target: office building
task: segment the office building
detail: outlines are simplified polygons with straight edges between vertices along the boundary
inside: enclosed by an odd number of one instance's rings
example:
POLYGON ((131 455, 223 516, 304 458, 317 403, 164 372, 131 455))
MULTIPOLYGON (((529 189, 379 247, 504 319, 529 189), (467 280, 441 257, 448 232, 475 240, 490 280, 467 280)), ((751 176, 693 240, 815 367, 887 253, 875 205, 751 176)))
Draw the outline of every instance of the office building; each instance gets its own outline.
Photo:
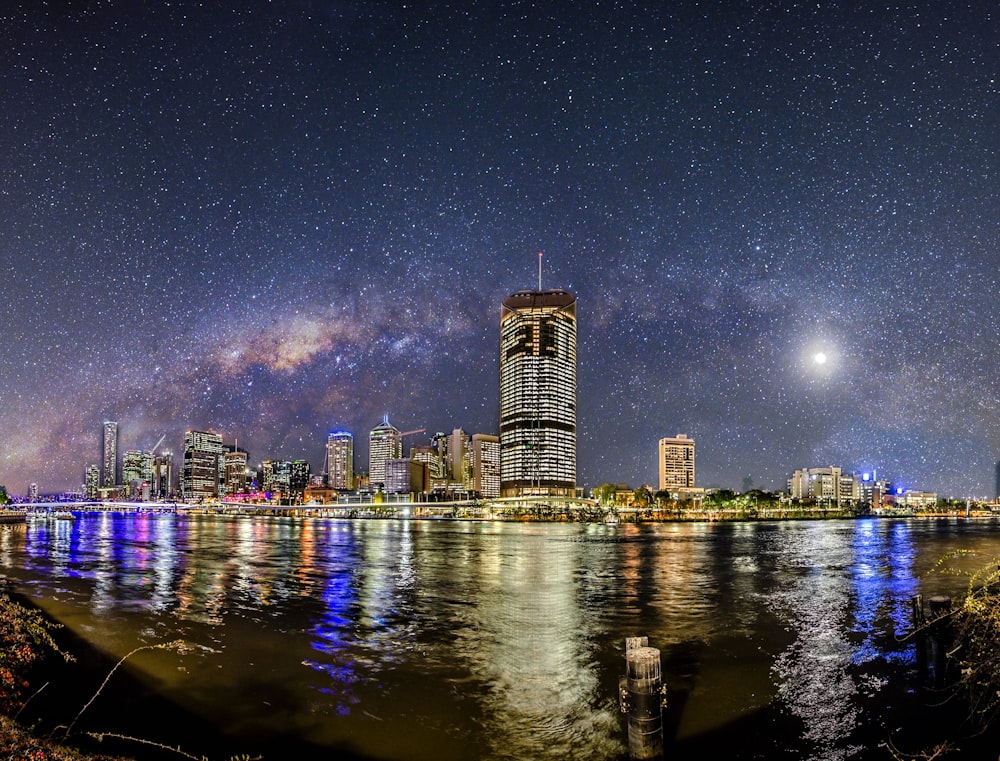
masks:
POLYGON ((415 495, 421 495, 428 491, 428 469, 426 463, 408 458, 394 458, 386 461, 385 466, 385 492, 390 494, 411 493, 415 495))
POLYGON ((117 458, 118 436, 118 423, 113 421, 107 421, 103 423, 102 448, 102 461, 101 486, 107 488, 114 488, 118 483, 117 458))
POLYGON ((152 493, 155 499, 165 499, 174 497, 174 478, 172 457, 172 453, 166 452, 162 452, 155 456, 153 468, 153 487, 152 493))
POLYGON ((402 433, 388 422, 388 416, 385 416, 382 422, 370 431, 369 442, 369 484, 373 491, 386 484, 386 464, 388 460, 402 458, 402 433))
POLYGON ((456 428, 448 438, 447 447, 448 477, 453 481, 462 484, 465 489, 471 488, 472 474, 472 463, 471 438, 460 428, 456 428))
POLYGON ((311 467, 307 461, 303 460, 297 460, 289 463, 289 496, 293 503, 296 504, 303 502, 305 490, 309 484, 311 473, 311 467))
POLYGON ((695 485, 695 441, 684 434, 679 434, 672 438, 660 438, 658 448, 659 490, 677 494, 691 490, 695 485))
POLYGON ((561 290, 517 291, 502 302, 500 325, 500 496, 573 496, 576 492, 576 408, 577 374, 576 348, 577 330, 575 296, 561 290))
POLYGON ((130 499, 148 500, 151 495, 153 484, 154 457, 152 453, 135 450, 128 450, 122 456, 122 484, 127 490, 127 494, 130 499))
POLYGON ((203 431, 186 431, 184 438, 184 447, 180 483, 182 499, 190 502, 213 501, 221 498, 224 472, 223 447, 223 438, 221 434, 203 431))
POLYGON ((808 468, 795 471, 788 482, 788 493, 792 499, 805 500, 823 504, 841 506, 847 503, 855 503, 860 502, 862 495, 861 478, 854 474, 847 474, 839 467, 831 466, 820 468, 808 468))
POLYGON ((354 489, 353 454, 353 435, 346 431, 334 431, 329 434, 326 447, 326 462, 325 473, 328 486, 335 489, 350 490, 354 489))
POLYGON ((226 496, 243 494, 248 491, 248 452, 235 446, 226 446, 223 458, 224 465, 223 486, 223 491, 226 496))
POLYGON ((433 444, 413 445, 410 450, 410 459, 425 464, 427 467, 429 479, 441 479, 446 477, 442 458, 437 447, 433 444))
POLYGON ((100 480, 100 467, 96 464, 91 464, 87 466, 85 473, 85 484, 84 493, 86 498, 90 500, 94 500, 98 498, 99 494, 100 480))
POLYGON ((291 461, 272 460, 268 459, 261 464, 261 486, 264 492, 268 494, 269 498, 288 498, 291 492, 292 476, 292 465, 291 461))
POLYGON ((446 461, 449 435, 443 432, 436 432, 431 438, 431 444, 437 451, 442 460, 443 468, 446 461))
POLYGON ((474 434, 471 438, 472 464, 472 476, 471 489, 483 498, 495 498, 500 496, 500 445, 498 436, 486 434, 474 434))

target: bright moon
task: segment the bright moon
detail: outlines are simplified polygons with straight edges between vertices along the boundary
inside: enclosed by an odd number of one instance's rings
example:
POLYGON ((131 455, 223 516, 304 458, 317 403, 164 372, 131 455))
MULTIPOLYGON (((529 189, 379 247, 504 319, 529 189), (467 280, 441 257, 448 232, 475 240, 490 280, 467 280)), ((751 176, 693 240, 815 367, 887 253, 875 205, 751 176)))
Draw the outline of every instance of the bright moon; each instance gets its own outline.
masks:
POLYGON ((824 364, 827 360, 826 354, 822 352, 819 352, 814 355, 813 359, 816 364, 824 364))

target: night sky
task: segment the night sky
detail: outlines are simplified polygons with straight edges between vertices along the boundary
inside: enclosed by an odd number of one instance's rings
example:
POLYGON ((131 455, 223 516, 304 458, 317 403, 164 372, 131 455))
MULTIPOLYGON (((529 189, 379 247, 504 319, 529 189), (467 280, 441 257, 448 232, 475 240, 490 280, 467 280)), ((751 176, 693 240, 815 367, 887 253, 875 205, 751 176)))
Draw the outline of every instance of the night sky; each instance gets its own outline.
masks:
POLYGON ((0 5, 0 272, 5 300, 0 319, 0 482, 13 494, 79 488, 86 465, 99 462, 102 421, 120 421, 120 451, 161 446, 179 455, 185 429, 215 430, 249 451, 251 461, 305 458, 320 472, 327 432, 345 428, 356 435, 356 469, 367 470, 367 434, 384 416, 420 444, 436 431, 498 432, 499 303, 511 292, 538 287, 538 252, 543 252, 542 287, 568 289, 579 298, 578 483, 588 489, 607 481, 657 486, 657 439, 683 432, 696 440, 699 487, 783 489, 793 469, 834 465, 877 473, 901 486, 962 498, 994 496, 994 466, 1000 456, 1000 274, 1000 12, 994 2, 905 2, 884 6, 842 2, 261 2, 32 2, 0 5))

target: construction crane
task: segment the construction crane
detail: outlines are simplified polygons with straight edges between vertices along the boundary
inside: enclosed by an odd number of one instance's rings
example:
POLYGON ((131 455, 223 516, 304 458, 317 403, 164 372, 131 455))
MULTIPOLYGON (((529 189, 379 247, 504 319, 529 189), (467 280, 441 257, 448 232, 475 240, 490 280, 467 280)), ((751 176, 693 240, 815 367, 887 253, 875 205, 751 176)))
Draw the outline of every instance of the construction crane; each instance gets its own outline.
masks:
POLYGON ((161 445, 165 438, 166 434, 165 432, 151 449, 150 452, 155 454, 157 448, 161 445))
POLYGON ((415 429, 403 432, 400 435, 401 439, 407 436, 419 433, 423 433, 427 430, 424 427, 419 429, 415 429))

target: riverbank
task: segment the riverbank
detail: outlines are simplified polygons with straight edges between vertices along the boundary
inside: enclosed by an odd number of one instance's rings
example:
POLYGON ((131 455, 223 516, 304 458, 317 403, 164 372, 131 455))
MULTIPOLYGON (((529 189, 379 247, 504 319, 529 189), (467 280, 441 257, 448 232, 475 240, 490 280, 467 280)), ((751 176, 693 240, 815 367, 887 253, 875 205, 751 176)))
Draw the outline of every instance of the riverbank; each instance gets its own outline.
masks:
MULTIPOLYGON (((37 657, 17 670, 18 699, 10 701, 0 713, 0 761, 281 761, 298 756, 287 738, 231 737, 212 722, 175 703, 160 692, 157 684, 138 678, 129 668, 127 657, 116 661, 86 640, 51 619, 27 597, 15 591, 5 579, 0 579, 0 673, 20 638, 11 633, 25 623, 32 629, 40 623, 52 638, 44 638, 35 645, 37 657)), ((375 761, 344 750, 336 754, 337 761, 375 761)), ((142 648, 181 651, 187 646, 184 642, 178 641, 142 648)))
POLYGON ((873 510, 852 505, 738 501, 715 504, 705 503, 697 507, 666 506, 662 504, 640 506, 602 505, 588 499, 537 498, 533 499, 471 500, 452 502, 415 502, 399 501, 285 505, 272 503, 226 502, 191 504, 176 502, 89 502, 32 504, 22 510, 10 511, 9 522, 70 518, 80 512, 170 513, 174 514, 374 520, 445 520, 611 524, 682 523, 714 523, 762 521, 840 520, 882 518, 983 518, 1000 517, 1000 508, 994 505, 938 506, 927 508, 888 506, 873 510))
POLYGON ((73 657, 65 642, 61 645, 56 638, 61 626, 45 618, 44 614, 26 598, 12 591, 5 580, 0 580, 0 713, 0 759, 12 761, 135 761, 130 758, 86 751, 52 739, 55 729, 46 737, 37 718, 29 724, 22 720, 24 713, 47 688, 59 689, 60 680, 72 674, 73 657))

